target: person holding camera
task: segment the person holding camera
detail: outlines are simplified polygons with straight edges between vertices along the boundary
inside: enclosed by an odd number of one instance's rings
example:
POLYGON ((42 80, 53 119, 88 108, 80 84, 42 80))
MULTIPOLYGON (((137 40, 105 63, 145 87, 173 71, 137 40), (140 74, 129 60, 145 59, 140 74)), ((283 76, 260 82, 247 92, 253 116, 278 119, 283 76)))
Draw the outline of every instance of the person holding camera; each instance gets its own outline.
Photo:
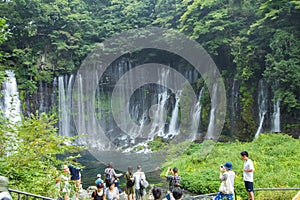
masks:
POLYGON ((214 199, 215 200, 222 200, 225 198, 228 200, 233 200, 234 190, 234 185, 235 173, 236 172, 232 171, 232 163, 230 162, 226 162, 225 164, 220 166, 220 170, 219 179, 222 181, 220 186, 219 191, 217 195, 214 199))
POLYGON ((168 182, 169 182, 169 191, 171 191, 172 192, 175 187, 180 187, 180 182, 181 178, 178 173, 178 170, 175 166, 172 170, 170 166, 166 172, 165 177, 166 177, 168 182), (168 174, 172 173, 171 174, 171 175, 168 174))
POLYGON ((170 167, 169 166, 166 172, 165 176, 169 184, 169 190, 166 196, 167 200, 175 199, 172 197, 172 193, 175 188, 180 188, 180 182, 181 178, 178 173, 178 170, 175 166, 173 169, 170 167))

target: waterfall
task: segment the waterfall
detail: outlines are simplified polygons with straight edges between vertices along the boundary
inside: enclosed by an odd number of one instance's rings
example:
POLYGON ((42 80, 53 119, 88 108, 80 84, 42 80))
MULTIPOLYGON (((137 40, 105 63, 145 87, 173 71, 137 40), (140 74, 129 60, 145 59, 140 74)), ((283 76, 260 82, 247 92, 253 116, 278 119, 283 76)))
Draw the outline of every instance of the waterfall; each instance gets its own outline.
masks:
POLYGON ((176 100, 174 109, 173 109, 170 123, 169 128, 168 135, 172 134, 172 136, 177 135, 178 133, 178 119, 179 105, 181 93, 181 91, 177 91, 175 95, 176 100))
POLYGON ((267 112, 267 88, 266 84, 264 80, 260 80, 258 89, 259 91, 258 95, 258 99, 259 117, 259 126, 255 135, 255 138, 258 138, 259 134, 261 133, 264 120, 266 112, 267 112))
POLYGON ((198 134, 199 126, 200 125, 201 113, 202 108, 201 99, 203 95, 204 89, 204 87, 202 87, 199 93, 198 100, 195 106, 194 107, 192 117, 192 123, 191 128, 192 132, 195 137, 194 139, 200 138, 200 134, 198 134))
POLYGON ((7 76, 6 80, 3 84, 3 91, 4 95, 3 96, 3 100, 4 104, 2 109, 5 118, 8 119, 9 123, 14 124, 21 122, 21 103, 19 98, 19 94, 17 86, 17 83, 14 72, 10 70, 6 70, 5 72, 7 76))
POLYGON ((232 113, 232 117, 235 119, 237 113, 236 113, 238 110, 238 92, 237 81, 235 80, 234 79, 233 84, 231 92, 231 103, 232 113))
POLYGON ((164 69, 160 75, 158 71, 158 77, 160 77, 157 83, 158 86, 159 84, 157 99, 155 103, 149 108, 150 118, 152 121, 151 129, 148 138, 151 139, 156 135, 160 136, 161 137, 165 137, 165 133, 166 113, 166 106, 170 95, 169 94, 168 90, 164 87, 169 78, 170 72, 168 69, 164 69))
POLYGON ((71 129, 71 110, 72 102, 71 97, 72 99, 72 93, 73 79, 75 78, 71 74, 69 78, 66 74, 65 76, 59 76, 58 79, 58 87, 59 103, 58 101, 59 109, 59 135, 64 136, 70 137, 73 135, 71 129))
POLYGON ((278 100, 274 101, 274 106, 273 104, 274 110, 272 116, 272 130, 271 128, 272 132, 278 133, 276 132, 281 132, 280 127, 280 102, 281 101, 278 100))
POLYGON ((216 123, 215 112, 217 108, 218 104, 217 94, 218 90, 218 84, 214 82, 212 90, 211 103, 210 117, 209 122, 208 128, 206 136, 206 139, 214 139, 215 137, 216 127, 216 123))
POLYGON ((165 91, 165 92, 158 94, 158 104, 154 106, 151 107, 151 111, 153 112, 154 111, 153 119, 152 119, 153 121, 150 134, 149 135, 150 138, 154 137, 156 135, 163 137, 165 136, 165 130, 164 132, 165 124, 165 116, 166 118, 165 110, 165 106, 169 97, 168 91, 165 91))
POLYGON ((84 99, 83 91, 82 78, 80 74, 78 74, 78 84, 79 84, 77 92, 76 90, 77 95, 77 99, 78 98, 76 102, 77 102, 79 123, 78 124, 78 132, 80 133, 84 133, 86 129, 85 128, 85 118, 84 99))

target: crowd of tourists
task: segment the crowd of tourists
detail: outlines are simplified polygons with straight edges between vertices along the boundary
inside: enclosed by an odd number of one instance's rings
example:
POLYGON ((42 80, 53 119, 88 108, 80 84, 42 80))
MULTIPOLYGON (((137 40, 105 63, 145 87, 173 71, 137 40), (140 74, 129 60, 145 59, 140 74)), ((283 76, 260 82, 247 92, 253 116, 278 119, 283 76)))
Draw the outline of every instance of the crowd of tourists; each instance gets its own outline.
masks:
MULTIPOLYGON (((119 186, 120 184, 120 177, 124 175, 121 173, 116 173, 113 167, 113 163, 109 163, 104 172, 105 176, 102 180, 99 173, 95 182, 97 188, 91 195, 91 200, 118 200, 120 197, 121 190, 119 186)), ((141 200, 145 199, 147 193, 146 189, 149 185, 145 174, 142 170, 142 166, 138 164, 134 173, 133 167, 129 165, 124 177, 126 181, 125 192, 128 200, 141 200)), ((181 199, 182 195, 182 191, 180 188, 180 177, 178 174, 178 170, 176 167, 172 169, 168 168, 165 176, 169 183, 169 191, 165 195, 164 199, 169 200, 177 200, 181 199)), ((152 199, 159 199, 163 198, 162 189, 159 187, 154 187, 151 192, 152 199)))
MULTIPOLYGON (((120 179, 122 176, 126 179, 125 193, 128 200, 146 200, 146 189, 149 185, 145 174, 142 170, 142 166, 138 165, 134 171, 132 166, 129 166, 125 174, 120 173, 116 173, 112 162, 107 165, 104 171, 104 176, 103 180, 99 173, 95 182, 97 189, 94 190, 91 195, 91 200, 118 200, 122 191, 120 187, 120 179)), ((167 192, 164 193, 161 187, 153 187, 150 191, 150 195, 148 195, 148 199, 161 200, 176 200, 182 198, 183 192, 180 186, 181 177, 178 173, 178 169, 169 167, 165 173, 165 177, 169 185, 167 192)), ((232 162, 227 162, 220 166, 220 171, 219 178, 221 182, 218 192, 214 200, 221 200, 225 199, 229 200, 233 200, 235 195, 234 186, 235 173, 232 169, 232 162)), ((242 160, 244 160, 243 177, 244 177, 245 189, 247 190, 250 200, 254 200, 253 176, 254 168, 252 160, 248 158, 248 152, 243 150, 240 154, 242 160)), ((69 166, 70 174, 75 173, 77 168, 70 170, 69 166)), ((76 186, 76 199, 78 196, 77 183, 76 186)), ((81 177, 75 176, 74 181, 81 177)), ((63 200, 68 200, 65 195, 63 200)), ((80 175, 80 169, 77 169, 78 170, 80 175)))
MULTIPOLYGON (((121 191, 120 184, 120 179, 123 175, 126 181, 125 192, 128 200, 146 200, 146 190, 149 185, 145 174, 142 170, 142 166, 138 164, 134 172, 132 166, 129 166, 125 174, 117 173, 114 168, 114 165, 111 161, 104 170, 104 179, 99 173, 95 181, 96 189, 91 193, 90 198, 92 200, 119 200, 121 191)), ((58 197, 59 200, 70 200, 70 197, 75 197, 76 200, 79 200, 79 193, 81 185, 81 169, 78 167, 70 165, 70 166, 65 165, 63 168, 63 172, 56 180, 57 188, 59 192, 58 197)), ((176 167, 173 168, 169 167, 165 173, 165 177, 168 183, 168 191, 164 193, 161 187, 153 187, 150 191, 150 195, 148 195, 148 199, 155 200, 181 200, 183 195, 180 182, 181 178, 176 167)), ((236 199, 234 196, 234 185, 235 173, 232 169, 232 162, 226 162, 225 164, 220 166, 220 171, 219 178, 221 182, 218 193, 214 200, 221 200, 225 199, 230 200, 236 199)), ((254 168, 252 160, 248 158, 248 152, 243 150, 240 154, 242 160, 244 160, 243 174, 245 186, 250 200, 254 200, 253 177, 254 168)), ((5 176, 0 176, 0 200, 12 200, 8 188, 8 180, 5 176)), ((72 160, 76 163, 76 159, 72 160)))

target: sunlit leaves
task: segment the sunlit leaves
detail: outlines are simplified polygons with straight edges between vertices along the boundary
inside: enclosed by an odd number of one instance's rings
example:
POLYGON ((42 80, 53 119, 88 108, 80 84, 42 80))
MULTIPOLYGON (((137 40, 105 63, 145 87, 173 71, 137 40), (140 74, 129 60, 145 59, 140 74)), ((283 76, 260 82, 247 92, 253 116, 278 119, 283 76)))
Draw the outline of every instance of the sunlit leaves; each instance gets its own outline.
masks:
MULTIPOLYGON (((260 137, 252 142, 246 143, 235 142, 233 143, 216 143, 211 151, 204 157, 201 156, 202 152, 208 149, 205 145, 213 141, 206 141, 200 144, 191 144, 188 149, 180 157, 176 156, 171 156, 163 166, 163 171, 161 175, 163 176, 167 167, 177 167, 182 178, 181 185, 188 190, 202 194, 213 193, 217 191, 220 185, 219 176, 219 166, 229 161, 233 163, 233 169, 236 173, 235 184, 235 188, 238 199, 246 199, 248 195, 244 188, 244 184, 242 171, 243 167, 243 162, 240 158, 240 151, 247 150, 250 158, 254 161, 255 172, 254 173, 255 188, 290 188, 297 187, 300 174, 297 169, 299 165, 299 161, 295 157, 300 156, 299 143, 300 141, 284 134, 262 134, 260 137), (284 180, 277 177, 285 177, 284 180)), ((291 199, 295 194, 295 192, 287 192, 279 191, 278 193, 273 191, 269 193, 266 191, 256 193, 258 199, 280 199, 284 193, 284 198, 291 199)), ((180 146, 177 149, 182 150, 180 146)))
POLYGON ((264 75, 270 83, 276 83, 273 88, 276 98, 283 102, 290 108, 300 108, 299 90, 300 84, 300 52, 299 48, 300 44, 299 40, 292 34, 285 31, 278 30, 274 36, 269 47, 273 50, 266 57, 267 68, 264 75))
POLYGON ((72 153, 77 153, 84 148, 82 147, 69 145, 78 137, 70 138, 64 138, 56 134, 58 129, 54 127, 56 121, 53 116, 48 116, 44 113, 38 114, 35 115, 32 114, 29 118, 25 117, 20 125, 14 125, 14 128, 9 130, 11 131, 10 135, 13 135, 13 139, 7 135, 8 131, 6 124, 1 124, 0 129, 1 146, 0 157, 0 173, 9 177, 11 188, 46 196, 55 197, 56 190, 55 185, 55 179, 61 172, 61 165, 69 163, 70 159, 60 160, 57 157, 58 155, 72 153), (5 150, 9 148, 13 144, 15 144, 13 149, 8 154, 5 150))

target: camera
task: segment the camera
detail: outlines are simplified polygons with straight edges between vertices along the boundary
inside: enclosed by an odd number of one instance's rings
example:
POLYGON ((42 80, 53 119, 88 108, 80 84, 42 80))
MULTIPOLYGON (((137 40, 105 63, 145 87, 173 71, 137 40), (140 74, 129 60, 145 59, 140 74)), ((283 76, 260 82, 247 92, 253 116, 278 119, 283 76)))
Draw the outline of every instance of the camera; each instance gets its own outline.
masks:
POLYGON ((220 165, 220 168, 224 168, 223 165, 220 165))

